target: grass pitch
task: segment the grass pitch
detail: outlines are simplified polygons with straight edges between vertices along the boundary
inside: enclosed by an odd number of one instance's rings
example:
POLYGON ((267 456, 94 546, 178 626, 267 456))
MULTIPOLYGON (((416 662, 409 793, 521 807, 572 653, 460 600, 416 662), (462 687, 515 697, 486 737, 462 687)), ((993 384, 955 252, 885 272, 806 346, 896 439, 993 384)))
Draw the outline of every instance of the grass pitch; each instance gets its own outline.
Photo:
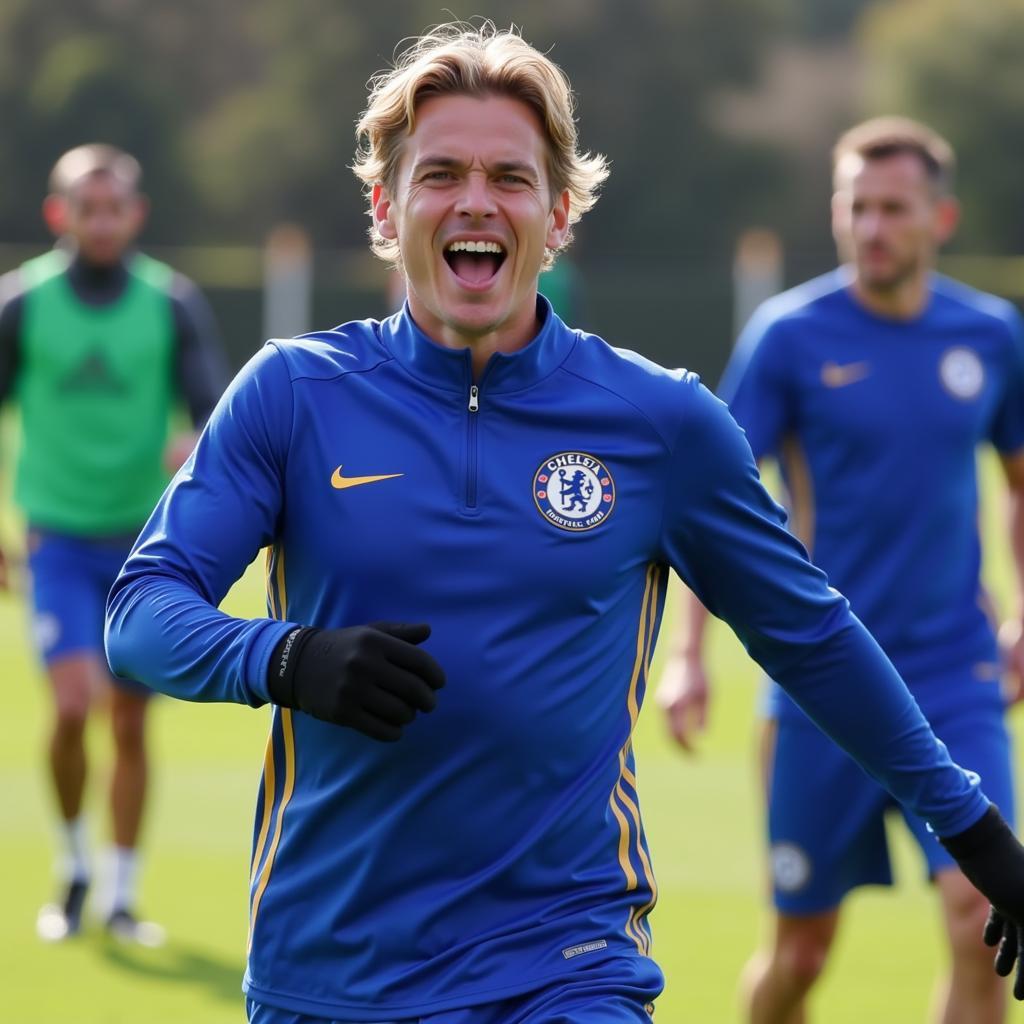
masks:
MULTIPOLYGON (((266 711, 159 700, 153 708, 154 792, 147 825, 141 910, 167 927, 170 942, 161 950, 130 949, 106 939, 94 924, 79 939, 55 947, 43 946, 34 935, 35 912, 52 894, 53 813, 43 768, 49 696, 28 647, 27 613, 18 598, 0 597, 0 674, 6 697, 0 723, 0 1008, 0 1019, 17 1024, 223 1024, 245 1020, 240 988, 246 932, 247 880, 251 825, 268 723, 266 711)), ((656 1018, 663 1024, 724 1024, 739 1020, 735 991, 738 974, 765 927, 760 806, 754 750, 757 671, 725 628, 712 630, 710 662, 716 689, 710 727, 695 758, 685 758, 670 745, 653 702, 641 717, 637 739, 640 792, 661 897, 653 918, 654 952, 668 979, 656 1018)), ((938 908, 925 883, 916 850, 897 832, 896 859, 899 890, 864 890, 850 899, 831 967, 815 995, 816 1019, 835 1024, 908 1024, 926 1019, 934 975, 944 957, 938 908)), ((91 726, 90 816, 95 841, 105 838, 104 777, 109 757, 103 718, 91 726)), ((996 502, 986 505, 987 571, 1005 609, 1011 574, 996 502)), ((254 566, 227 601, 235 614, 262 615, 262 580, 254 566)), ((995 491, 995 467, 985 463, 986 493, 995 491)))

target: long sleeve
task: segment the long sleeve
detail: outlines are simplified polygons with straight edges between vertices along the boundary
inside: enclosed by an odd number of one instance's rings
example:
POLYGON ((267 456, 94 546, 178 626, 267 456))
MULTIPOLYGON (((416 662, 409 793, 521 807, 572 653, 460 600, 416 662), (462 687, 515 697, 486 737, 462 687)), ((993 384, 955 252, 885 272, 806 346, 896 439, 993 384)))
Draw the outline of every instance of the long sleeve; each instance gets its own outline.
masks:
POLYGON ((726 408, 691 376, 686 417, 676 446, 666 502, 663 542, 665 557, 710 611, 731 626, 751 656, 788 692, 807 715, 898 799, 942 835, 957 834, 978 819, 988 806, 975 778, 953 764, 893 666, 839 593, 829 587, 825 575, 809 562, 802 546, 784 527, 784 515, 762 487, 750 447, 726 408))
POLYGON ((218 404, 191 458, 173 479, 142 532, 109 596, 105 644, 112 671, 175 697, 199 701, 225 701, 259 705, 269 700, 264 681, 272 648, 291 625, 270 619, 241 620, 219 611, 217 606, 260 549, 274 541, 281 507, 285 458, 290 440, 292 407, 291 383, 282 356, 268 344, 243 369, 218 404))

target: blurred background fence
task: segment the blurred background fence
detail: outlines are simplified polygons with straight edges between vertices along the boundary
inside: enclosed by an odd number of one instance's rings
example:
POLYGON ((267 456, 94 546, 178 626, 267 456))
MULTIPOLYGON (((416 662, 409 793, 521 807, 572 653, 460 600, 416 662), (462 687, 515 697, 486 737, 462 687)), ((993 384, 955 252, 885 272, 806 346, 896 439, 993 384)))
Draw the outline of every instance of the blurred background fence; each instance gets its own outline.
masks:
MULTIPOLYGON (((604 336, 614 345, 635 349, 664 365, 694 368, 713 386, 718 380, 736 333, 756 304, 781 288, 833 267, 835 254, 828 248, 785 253, 777 236, 755 228, 755 243, 763 248, 744 260, 744 246, 711 259, 678 256, 669 264, 641 259, 588 257, 584 274, 573 260, 541 279, 541 286, 570 324, 604 336)), ((302 250, 299 261, 275 259, 272 247, 148 245, 145 249, 198 282, 214 307, 233 367, 238 368, 267 337, 291 336, 307 330, 326 329, 348 320, 389 315, 398 302, 388 270, 364 248, 302 250)), ((984 256, 960 254, 944 257, 941 269, 975 286, 1008 297, 1024 307, 1024 256, 984 256)), ((11 269, 40 250, 29 245, 0 244, 0 272, 11 269)), ((294 243, 293 225, 287 231, 294 243)))

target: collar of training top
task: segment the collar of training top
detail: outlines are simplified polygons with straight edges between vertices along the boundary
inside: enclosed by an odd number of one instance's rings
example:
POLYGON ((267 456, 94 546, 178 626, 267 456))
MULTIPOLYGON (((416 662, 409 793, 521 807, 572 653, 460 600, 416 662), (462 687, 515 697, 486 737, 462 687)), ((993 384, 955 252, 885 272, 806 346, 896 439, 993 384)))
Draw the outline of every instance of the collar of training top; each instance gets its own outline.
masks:
MULTIPOLYGON (((567 358, 577 339, 577 334, 567 328, 555 314, 548 300, 538 294, 537 303, 541 327, 536 336, 524 347, 512 353, 496 353, 490 357, 478 384, 492 394, 508 393, 528 388, 551 374, 567 358)), ((401 310, 380 324, 381 340, 389 352, 414 376, 431 385, 445 390, 463 392, 472 384, 472 357, 470 348, 454 349, 445 347, 432 340, 416 325, 406 303, 401 310)))

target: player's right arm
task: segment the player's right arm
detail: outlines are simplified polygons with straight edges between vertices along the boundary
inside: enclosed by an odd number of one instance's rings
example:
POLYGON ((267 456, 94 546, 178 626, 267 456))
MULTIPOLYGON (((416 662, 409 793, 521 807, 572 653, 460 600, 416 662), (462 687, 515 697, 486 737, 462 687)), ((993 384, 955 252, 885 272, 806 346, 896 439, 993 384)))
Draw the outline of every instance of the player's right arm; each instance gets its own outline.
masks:
POLYGON ((417 713, 432 711, 445 680, 440 665, 419 646, 431 633, 427 624, 379 623, 332 629, 268 618, 246 619, 229 616, 216 607, 260 549, 275 542, 282 508, 286 462, 291 440, 293 397, 290 376, 281 353, 269 344, 246 365, 217 405, 192 456, 177 473, 142 532, 108 598, 105 640, 111 670, 174 697, 196 701, 227 701, 257 706, 271 701, 383 741, 396 741, 417 713))

